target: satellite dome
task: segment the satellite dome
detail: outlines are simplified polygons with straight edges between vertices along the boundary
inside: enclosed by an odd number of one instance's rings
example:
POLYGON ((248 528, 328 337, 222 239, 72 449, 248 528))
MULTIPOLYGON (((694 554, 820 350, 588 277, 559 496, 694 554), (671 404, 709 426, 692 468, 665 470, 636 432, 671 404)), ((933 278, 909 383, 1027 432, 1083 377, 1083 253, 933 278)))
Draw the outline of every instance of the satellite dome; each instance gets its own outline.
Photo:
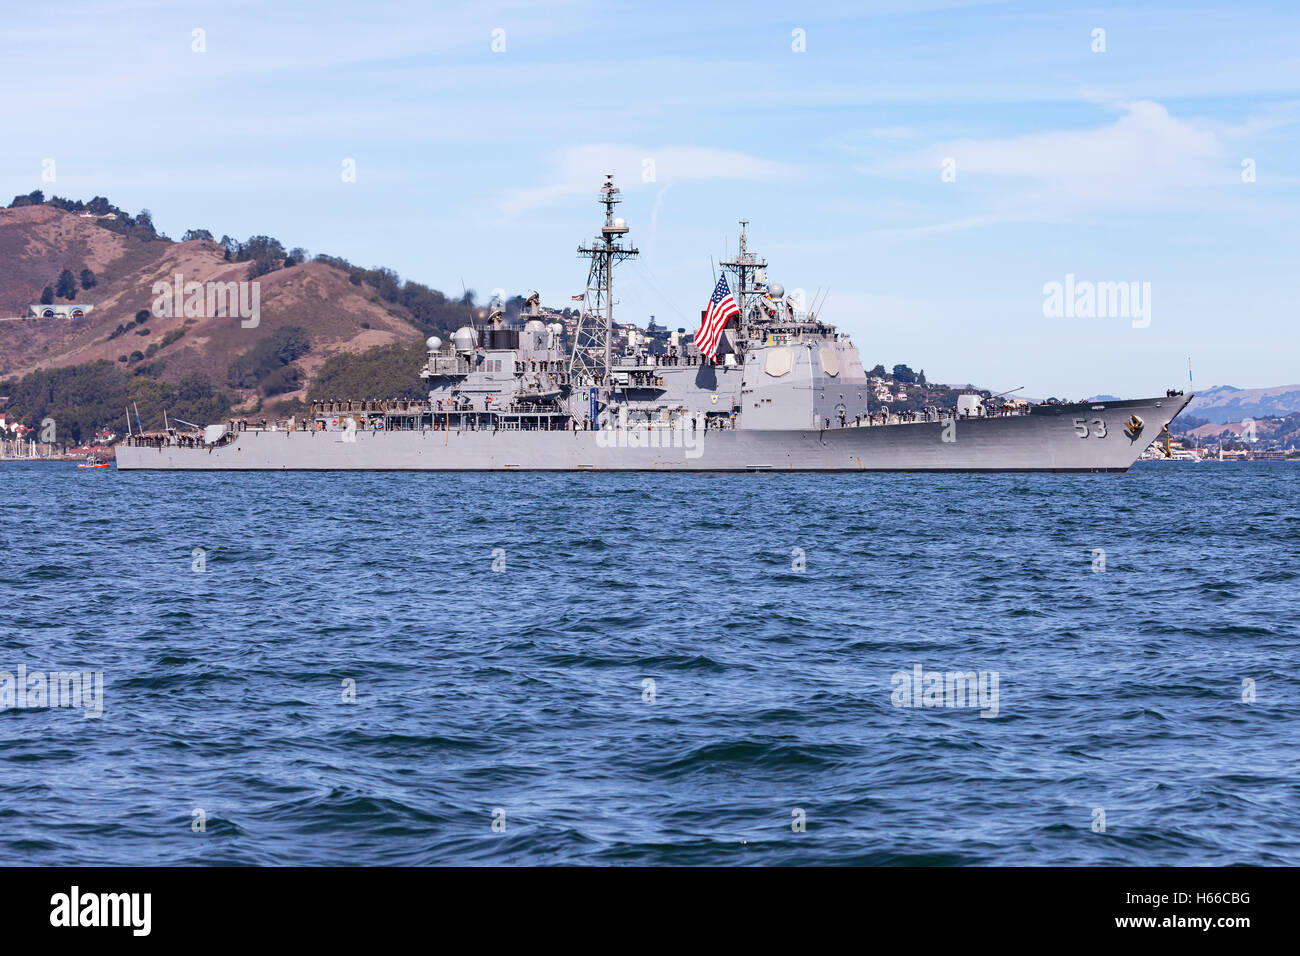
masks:
POLYGON ((773 282, 769 284, 769 293, 772 298, 777 299, 781 299, 784 295, 784 288, 782 284, 778 282, 773 282))
POLYGON ((473 352, 477 343, 477 333, 471 327, 463 326, 456 330, 452 337, 453 342, 457 351, 462 352, 473 352))
POLYGON ((426 346, 429 352, 437 351, 442 346, 442 340, 436 336, 431 336, 426 339, 426 346))
POLYGON ((545 331, 545 325, 540 319, 529 319, 525 325, 525 331, 537 333, 545 331))

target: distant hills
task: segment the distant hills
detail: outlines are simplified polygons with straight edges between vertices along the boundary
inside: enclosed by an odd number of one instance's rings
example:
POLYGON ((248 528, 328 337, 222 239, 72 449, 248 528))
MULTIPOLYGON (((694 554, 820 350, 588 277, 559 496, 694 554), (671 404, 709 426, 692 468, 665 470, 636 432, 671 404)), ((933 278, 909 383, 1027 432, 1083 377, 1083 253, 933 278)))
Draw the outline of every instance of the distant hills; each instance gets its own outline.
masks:
POLYGON ((419 342, 424 329, 401 303, 384 301, 377 289, 363 282, 353 283, 347 270, 325 262, 277 260, 269 272, 256 277, 260 285, 260 321, 255 329, 244 327, 238 314, 149 316, 136 326, 136 316, 152 307, 154 282, 172 283, 178 273, 188 282, 248 281, 253 263, 226 256, 226 247, 209 238, 178 242, 136 231, 122 232, 105 222, 47 204, 0 209, 0 318, 23 317, 67 269, 75 276, 87 269, 93 276, 93 286, 75 288, 71 299, 59 294, 52 301, 94 305, 90 314, 74 319, 25 318, 0 323, 0 378, 21 376, 36 370, 108 360, 128 372, 145 363, 152 377, 175 384, 195 372, 204 374, 217 386, 227 385, 227 372, 234 360, 286 325, 305 327, 311 348, 297 360, 305 382, 331 355, 360 352, 375 346, 419 342))
POLYGON ((1223 424, 1240 422, 1248 418, 1256 420, 1275 416, 1285 416, 1300 411, 1300 385, 1287 385, 1267 388, 1239 388, 1231 386, 1216 386, 1202 390, 1198 389, 1195 397, 1186 410, 1185 414, 1215 424, 1223 424))
MULTIPOLYGON (((178 243, 158 232, 147 209, 132 216, 99 195, 89 201, 45 197, 39 190, 0 208, 0 393, 0 409, 12 423, 57 419, 61 435, 78 442, 100 425, 125 430, 125 406, 138 407, 145 428, 160 427, 164 410, 190 420, 211 421, 231 410, 292 414, 314 398, 343 398, 342 388, 365 388, 354 398, 411 398, 423 395, 419 375, 426 335, 445 337, 472 315, 486 315, 468 290, 452 297, 383 268, 364 268, 333 256, 287 247, 269 235, 215 239, 207 229, 189 229, 178 243), (174 288, 167 307, 159 307, 159 288, 174 288), (256 284, 256 322, 244 308, 253 296, 256 284), (211 298, 214 286, 234 298, 211 298)), ((524 298, 514 297, 503 304, 507 318, 518 314, 524 298)))
MULTIPOLYGON (((1284 417, 1300 411, 1300 384, 1265 388, 1239 388, 1232 386, 1217 386, 1195 390, 1195 396, 1180 417, 1180 421, 1189 420, 1217 425, 1239 423, 1247 419, 1258 420, 1273 417, 1284 417)), ((1094 395, 1087 400, 1095 402, 1119 401, 1122 397, 1111 395, 1094 395)))
MULTIPOLYGON (((159 426, 166 407, 181 416, 222 414, 229 409, 293 412, 306 401, 347 384, 346 375, 355 365, 369 372, 364 398, 412 397, 421 393, 418 375, 426 335, 446 336, 476 311, 472 291, 450 297, 385 268, 363 268, 336 257, 287 248, 270 236, 253 236, 243 242, 196 227, 177 242, 157 232, 147 210, 132 216, 100 196, 87 202, 45 197, 38 191, 0 208, 0 397, 0 409, 13 421, 39 422, 45 415, 56 419, 72 441, 99 423, 124 430, 126 401, 139 405, 145 428, 159 426), (258 287, 258 321, 247 321, 238 307, 208 306, 208 294, 174 296, 171 309, 157 309, 156 282, 174 286, 177 277, 200 286, 258 287), (91 308, 83 314, 34 317, 31 305, 91 308)), ((519 313, 521 296, 504 304, 507 316, 519 313)))

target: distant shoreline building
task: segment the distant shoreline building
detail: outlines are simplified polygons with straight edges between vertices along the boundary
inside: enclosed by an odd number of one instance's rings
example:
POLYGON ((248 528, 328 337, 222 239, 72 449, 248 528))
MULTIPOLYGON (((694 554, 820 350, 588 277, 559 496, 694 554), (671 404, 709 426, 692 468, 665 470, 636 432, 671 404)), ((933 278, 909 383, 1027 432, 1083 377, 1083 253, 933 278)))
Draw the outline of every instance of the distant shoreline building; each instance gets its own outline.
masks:
POLYGON ((82 318, 93 310, 94 306, 89 304, 69 304, 65 305, 51 304, 33 304, 29 306, 29 317, 40 318, 60 318, 71 319, 82 318))

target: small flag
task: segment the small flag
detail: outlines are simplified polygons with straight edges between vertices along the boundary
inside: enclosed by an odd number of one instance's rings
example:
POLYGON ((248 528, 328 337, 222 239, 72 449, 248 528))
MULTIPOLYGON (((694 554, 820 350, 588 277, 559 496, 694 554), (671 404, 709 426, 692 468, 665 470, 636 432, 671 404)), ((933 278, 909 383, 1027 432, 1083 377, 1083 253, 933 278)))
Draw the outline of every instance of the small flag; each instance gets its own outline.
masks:
POLYGON ((717 347, 724 326, 731 317, 738 315, 739 311, 728 285, 725 274, 719 278, 703 317, 700 330, 694 335, 697 348, 711 360, 715 360, 717 347))
POLYGON ((585 292, 584 294, 575 295, 571 296, 571 301, 583 301, 585 298, 585 292))

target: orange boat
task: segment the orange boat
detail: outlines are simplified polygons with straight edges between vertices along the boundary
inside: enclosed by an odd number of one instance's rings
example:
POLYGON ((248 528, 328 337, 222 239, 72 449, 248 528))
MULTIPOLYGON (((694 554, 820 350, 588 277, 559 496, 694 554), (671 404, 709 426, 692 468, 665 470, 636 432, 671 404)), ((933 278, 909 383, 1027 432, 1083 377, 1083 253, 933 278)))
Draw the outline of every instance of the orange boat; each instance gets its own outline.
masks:
POLYGON ((111 467, 107 461, 96 457, 91 457, 84 462, 75 466, 80 469, 107 469, 111 467))

